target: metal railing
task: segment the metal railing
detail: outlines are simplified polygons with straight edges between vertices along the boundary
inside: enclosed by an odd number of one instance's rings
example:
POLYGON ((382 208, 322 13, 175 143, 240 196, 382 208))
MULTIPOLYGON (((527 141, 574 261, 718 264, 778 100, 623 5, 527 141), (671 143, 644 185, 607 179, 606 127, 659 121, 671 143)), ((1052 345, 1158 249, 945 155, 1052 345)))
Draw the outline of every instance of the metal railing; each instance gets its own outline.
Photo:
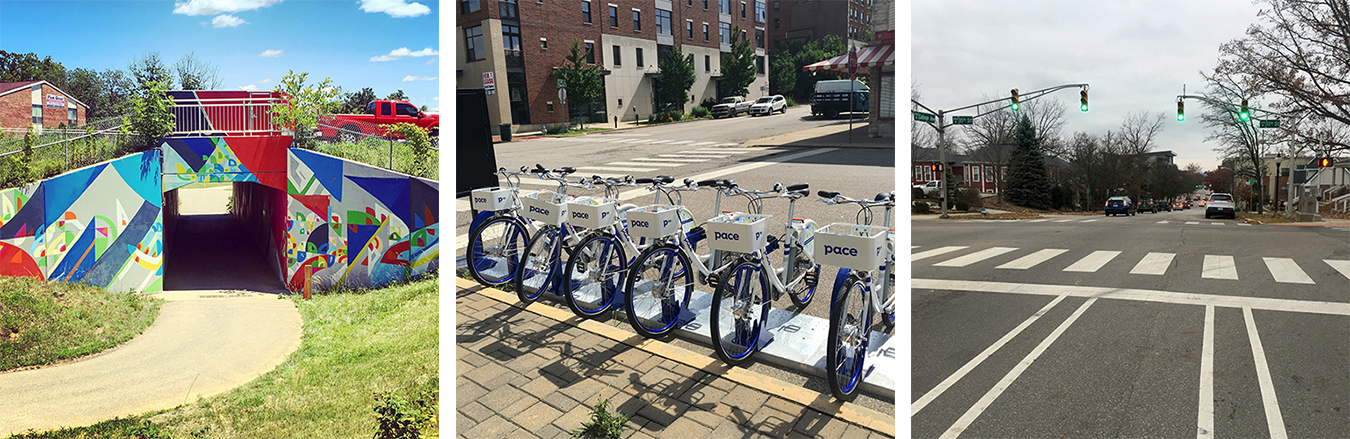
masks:
POLYGON ((431 137, 432 145, 426 149, 431 151, 430 156, 423 159, 430 163, 417 164, 416 153, 413 147, 402 140, 395 138, 389 131, 364 122, 344 121, 343 128, 321 123, 316 127, 316 134, 325 132, 329 134, 315 136, 321 145, 318 151, 397 172, 433 179, 439 179, 439 172, 436 165, 440 161, 437 137, 431 137), (372 147, 340 150, 330 148, 337 143, 348 143, 372 147), (345 128, 353 125, 360 125, 358 130, 345 128))
POLYGON ((273 122, 271 108, 274 103, 286 103, 285 99, 272 98, 269 94, 257 97, 241 98, 223 98, 179 99, 172 111, 175 117, 175 127, 172 136, 207 136, 211 135, 244 136, 283 135, 284 127, 273 122))

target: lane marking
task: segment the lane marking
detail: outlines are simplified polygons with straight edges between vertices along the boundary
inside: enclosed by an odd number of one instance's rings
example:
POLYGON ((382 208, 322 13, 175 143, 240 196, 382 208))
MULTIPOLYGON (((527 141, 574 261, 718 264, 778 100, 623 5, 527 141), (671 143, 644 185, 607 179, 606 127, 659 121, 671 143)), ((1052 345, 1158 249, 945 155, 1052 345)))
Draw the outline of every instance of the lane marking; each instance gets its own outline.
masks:
POLYGON ((1251 224, 1247 223, 1243 222, 1245 223, 1236 223, 1237 226, 1251 226, 1251 224))
POLYGON ((657 157, 668 158, 689 158, 712 159, 724 159, 730 157, 726 155, 702 155, 680 154, 658 154, 657 157))
POLYGON ((1326 263, 1346 277, 1348 279, 1350 279, 1350 260, 1324 260, 1325 264, 1326 263))
POLYGON ((657 168, 641 168, 619 167, 593 166, 589 166, 585 167, 577 167, 576 169, 580 171, 584 170, 588 172, 596 171, 603 172, 651 172, 657 170, 657 168))
POLYGON ((1033 253, 996 267, 1000 269, 1020 269, 1022 270, 1029 269, 1039 264, 1068 251, 1067 249, 1044 249, 1033 253))
POLYGON ((1029 223, 1033 223, 1049 221, 1049 219, 1038 219, 1036 220, 1031 220, 1025 221, 1029 223))
POLYGON ((750 154, 755 151, 741 151, 731 150, 727 148, 703 148, 696 150, 680 151, 680 153, 707 154, 713 153, 718 154, 750 154))
POLYGON ((1211 225, 1215 225, 1220 226, 1224 225, 1224 223, 1220 222, 1212 222, 1211 225))
POLYGON ((1064 219, 1062 220, 1058 220, 1052 221, 1057 223, 1068 222, 1072 222, 1076 220, 1070 219, 1064 219))
POLYGON ((1202 278, 1213 279, 1219 279, 1238 280, 1238 275, 1236 270, 1233 256, 1215 255, 1205 255, 1202 271, 1202 278))
POLYGON ((1000 247, 993 247, 981 251, 934 264, 934 266, 953 267, 964 267, 977 262, 1016 250, 1018 248, 1000 247))
POLYGON ((1200 223, 1197 221, 1189 221, 1184 223, 1187 225, 1197 225, 1200 223))
POLYGON ((646 162, 646 161, 661 162, 673 162, 692 163, 705 162, 710 160, 708 159, 686 159, 664 158, 633 158, 629 160, 641 161, 646 162))
POLYGON ((1161 220, 1163 221, 1158 221, 1157 224, 1169 224, 1169 221, 1167 220, 1161 220))
POLYGON ((683 164, 675 163, 660 163, 654 162, 650 163, 628 162, 611 162, 605 164, 609 165, 632 166, 646 167, 644 166, 669 167, 675 167, 684 166, 683 164))
POLYGON ((1063 270, 1067 272, 1086 272, 1090 273, 1098 271, 1102 267, 1121 253, 1121 251, 1112 251, 1100 250, 1092 253, 1076 262, 1063 270))
POLYGON ((1213 390, 1214 370, 1213 366, 1214 354, 1214 319, 1215 305, 1206 305, 1205 309, 1202 351, 1197 424, 1197 439, 1207 439, 1213 437, 1214 427, 1214 397, 1213 390))
POLYGON ((1090 298, 1029 353, 974 405, 961 416, 940 438, 947 439, 955 439, 963 432, 1032 364, 1049 346, 1095 302, 1097 298, 1090 298))
POLYGON ((1006 334, 932 389, 911 404, 911 418, 932 401, 961 379, 986 359, 996 352, 1068 296, 1058 296, 1038 311, 1029 317, 1011 331, 1006 334))
POLYGON ((1132 274, 1164 275, 1176 255, 1173 253, 1166 253, 1150 252, 1129 272, 1132 274))
POLYGON ((673 142, 669 144, 671 145, 681 145, 693 143, 695 141, 676 141, 678 142, 673 142))
POLYGON ((666 143, 671 142, 671 140, 667 139, 663 140, 656 140, 649 143, 649 145, 663 144, 666 143))
POLYGON ((703 142, 698 142, 690 144, 689 146, 703 146, 712 145, 716 143, 717 142, 705 141, 703 142))
POLYGON ((1277 399, 1263 347, 1256 329, 1251 308, 1244 307, 1243 310, 1247 332, 1250 342, 1257 372, 1259 385, 1262 396, 1264 409, 1271 439, 1287 439, 1287 434, 1277 399))
POLYGON ((1129 300, 1198 306, 1211 305, 1220 307, 1260 309, 1264 310, 1345 316, 1350 316, 1350 303, 1250 297, 1243 297, 1124 288, 1096 287, 1069 285, 1027 284, 1000 282, 921 279, 912 279, 910 283, 911 290, 926 289, 1051 296, 1066 295, 1073 297, 1096 297, 1110 299, 1129 300))
POLYGON ((1081 221, 1079 222, 1086 223, 1087 223, 1099 221, 1099 219, 1090 219, 1081 221))
POLYGON ((911 263, 922 259, 968 248, 968 246, 947 246, 935 249, 917 253, 913 253, 911 257, 911 263))
POLYGON ((1276 282, 1285 283, 1316 284, 1292 259, 1286 258, 1279 258, 1263 257, 1264 262, 1274 278, 1276 282))

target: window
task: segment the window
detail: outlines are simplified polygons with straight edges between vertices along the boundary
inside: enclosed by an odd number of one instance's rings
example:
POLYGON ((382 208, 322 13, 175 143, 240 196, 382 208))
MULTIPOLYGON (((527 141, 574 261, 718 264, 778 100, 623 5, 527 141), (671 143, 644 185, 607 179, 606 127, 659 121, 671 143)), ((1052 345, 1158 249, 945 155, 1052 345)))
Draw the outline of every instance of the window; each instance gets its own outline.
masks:
POLYGON ((586 60, 587 64, 595 64, 594 57, 594 42, 585 42, 584 47, 586 54, 586 60))
POLYGON ((703 0, 702 5, 703 10, 707 10, 708 8, 708 0, 703 0))
POLYGON ((981 166, 971 166, 971 173, 970 177, 972 182, 981 182, 981 178, 980 174, 981 166))
POLYGON ((633 18, 633 27, 634 31, 641 31, 640 16, 640 10, 634 9, 632 10, 633 18))
POLYGON ((546 38, 542 38, 540 39, 541 49, 543 50, 547 50, 547 40, 546 38))
POLYGON ((380 115, 392 115, 391 110, 392 111, 390 102, 380 102, 380 115))
POLYGON ((636 58, 637 66, 639 67, 643 67, 644 65, 643 53, 642 48, 636 48, 636 58))
POLYGON ((41 127, 43 122, 42 119, 42 105, 38 104, 32 105, 32 123, 37 126, 41 127))
POLYGON ((758 74, 765 74, 765 58, 762 56, 756 56, 756 65, 758 74))
POLYGON ((765 48, 765 31, 762 29, 755 29, 755 37, 756 47, 761 48, 765 48))
POLYGON ((583 1, 582 6, 582 13, 583 23, 592 23, 591 14, 591 1, 583 1))
POLYGON ((773 10, 776 12, 779 12, 780 10, 780 2, 778 1, 774 1, 774 6, 773 10))
POLYGON ((507 25, 502 25, 503 45, 506 67, 524 67, 523 56, 521 44, 521 32, 519 26, 507 25))
POLYGON ((73 127, 77 124, 77 110, 74 108, 70 108, 68 111, 68 126, 73 127))
POLYGON ((924 181, 930 181, 934 180, 932 171, 931 166, 927 166, 923 168, 924 176, 924 181))
POLYGON ((746 3, 741 1, 740 6, 740 14, 742 19, 746 18, 746 3))
MULTIPOLYGON (((687 6, 692 7, 692 1, 694 0, 687 0, 686 3, 687 6)), ((620 105, 621 107, 621 104, 620 105)))
POLYGON ((466 14, 480 10, 481 6, 480 4, 480 0, 461 0, 461 9, 464 14, 466 14))
POLYGON ((765 23, 766 19, 766 7, 765 3, 757 1, 755 4, 755 22, 761 24, 765 23))
POLYGON ((518 6, 515 0, 501 0, 499 3, 499 11, 502 19, 518 19, 518 6))
POLYGON ((708 23, 704 22, 706 23, 702 23, 703 39, 705 42, 709 41, 709 27, 708 23))
POLYGON ((779 29, 780 25, 780 19, 776 18, 775 19, 773 23, 775 23, 773 25, 774 29, 779 29))
POLYGON ((731 13, 730 8, 730 0, 719 0, 719 7, 720 13, 729 15, 731 13))
POLYGON ((993 168, 992 166, 985 166, 985 180, 992 183, 995 182, 993 168))
POLYGON ((396 115, 403 116, 415 116, 420 113, 418 109, 414 106, 410 104, 400 102, 395 105, 396 115))
POLYGON ((485 58, 485 54, 483 51, 483 39, 481 25, 465 29, 466 51, 466 59, 470 61, 481 60, 485 58))
POLYGON ((552 101, 548 101, 546 102, 547 112, 553 112, 554 110, 553 102, 552 101))
POLYGON ((711 70, 711 60, 710 55, 705 55, 705 72, 710 72, 711 70))
POLYGON ((726 44, 730 44, 731 34, 731 29, 729 23, 719 23, 720 27, 720 39, 721 43, 726 44))
POLYGON ((618 26, 617 10, 617 6, 611 5, 609 7, 610 26, 617 28, 618 26))
POLYGON ((687 20, 686 25, 687 23, 686 29, 687 27, 687 39, 693 39, 693 24, 691 20, 687 20))
POLYGON ((741 29, 740 40, 742 40, 743 41, 747 39, 747 31, 743 29, 742 31, 741 29))
POLYGON ((672 35, 672 28, 671 11, 656 9, 656 21, 658 28, 658 34, 668 35, 672 35))
POLYGON ((621 57, 620 46, 614 44, 613 49, 613 66, 621 66, 621 57))
POLYGON ((923 175, 922 170, 923 167, 920 165, 916 165, 914 168, 914 177, 913 177, 916 183, 921 180, 923 175))

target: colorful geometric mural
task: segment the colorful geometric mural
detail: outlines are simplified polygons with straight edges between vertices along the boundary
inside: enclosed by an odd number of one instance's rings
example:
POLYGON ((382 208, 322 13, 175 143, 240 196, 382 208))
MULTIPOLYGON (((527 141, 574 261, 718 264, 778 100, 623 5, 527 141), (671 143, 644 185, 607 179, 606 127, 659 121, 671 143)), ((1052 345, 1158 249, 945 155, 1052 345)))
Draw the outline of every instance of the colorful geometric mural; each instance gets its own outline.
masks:
POLYGON ((285 176, 286 168, 286 150, 292 143, 291 137, 206 137, 168 138, 160 145, 164 155, 164 166, 165 174, 163 191, 167 192, 195 182, 253 182, 284 190, 286 186, 285 176))

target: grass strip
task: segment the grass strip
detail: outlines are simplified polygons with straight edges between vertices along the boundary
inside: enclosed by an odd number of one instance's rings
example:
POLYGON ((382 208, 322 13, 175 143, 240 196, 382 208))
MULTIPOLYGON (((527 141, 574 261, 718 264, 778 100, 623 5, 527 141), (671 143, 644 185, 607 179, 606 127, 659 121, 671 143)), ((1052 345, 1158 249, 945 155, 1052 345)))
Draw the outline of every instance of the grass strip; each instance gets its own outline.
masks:
POLYGON ((154 322, 163 303, 160 299, 149 298, 138 294, 109 292, 97 287, 40 280, 28 277, 4 277, 0 278, 0 371, 51 364, 97 353, 120 344, 139 334, 154 322))

